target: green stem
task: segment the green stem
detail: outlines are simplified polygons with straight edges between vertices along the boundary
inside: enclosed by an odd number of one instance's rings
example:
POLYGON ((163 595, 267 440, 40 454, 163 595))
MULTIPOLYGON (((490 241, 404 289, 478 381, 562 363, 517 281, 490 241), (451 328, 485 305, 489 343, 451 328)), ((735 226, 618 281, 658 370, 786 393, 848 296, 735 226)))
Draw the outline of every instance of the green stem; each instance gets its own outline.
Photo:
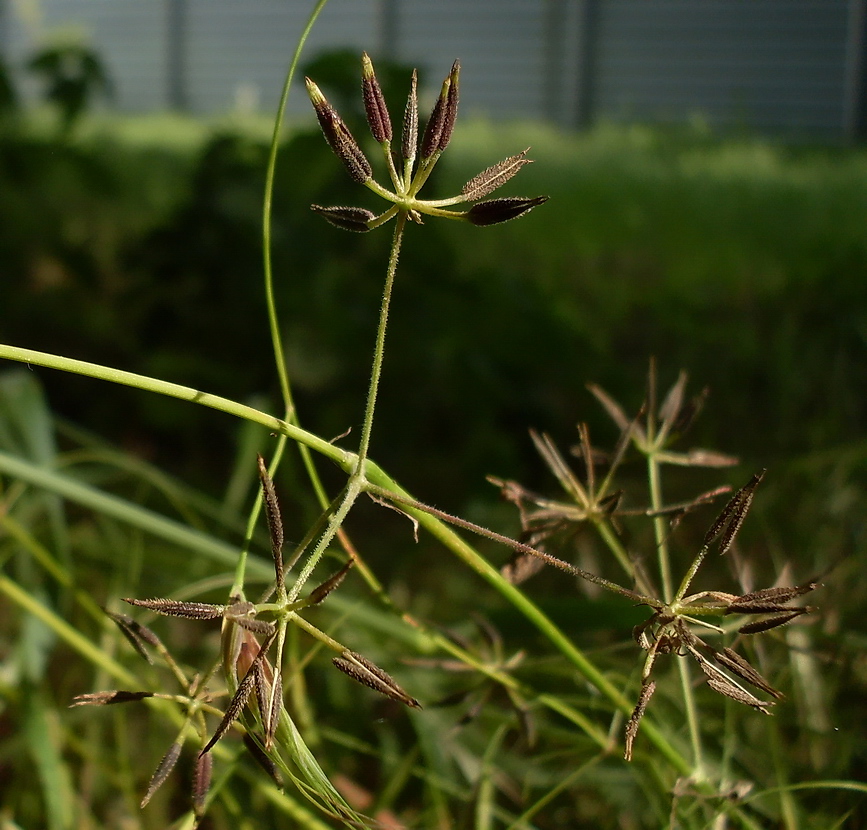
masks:
POLYGON ((640 571, 635 568, 630 560, 629 555, 611 525, 609 520, 601 517, 593 519, 594 527, 608 548, 612 552, 625 573, 634 580, 634 584, 639 592, 646 595, 652 595, 653 592, 640 571))
POLYGON ((325 530, 311 553, 287 597, 287 602, 292 603, 296 601, 303 586, 309 578, 331 542, 339 532, 346 517, 361 491, 358 479, 351 477, 338 507, 331 516, 325 530))
POLYGON ((299 39, 285 79, 275 120, 267 167, 263 204, 263 261, 265 288, 270 332, 281 392, 284 402, 288 420, 292 420, 294 415, 294 407, 277 316, 273 284, 273 273, 271 247, 271 225, 274 184, 280 134, 293 78, 308 36, 320 13, 328 0, 318 0, 299 39))
POLYGON ((384 354, 385 340, 390 303, 407 216, 406 212, 400 211, 397 216, 383 292, 372 369, 355 473, 356 477, 363 475, 364 467, 368 454, 378 389, 384 354))
POLYGON ((0 359, 8 359, 24 363, 30 366, 36 365, 107 381, 202 405, 266 427, 270 430, 287 436, 332 460, 348 473, 355 468, 355 454, 341 450, 318 436, 288 422, 237 402, 188 387, 126 371, 65 357, 7 345, 0 344, 0 359))
MULTIPOLYGON (((648 428, 648 441, 650 448, 647 457, 651 507, 654 513, 653 524, 664 598, 667 604, 672 601, 672 584, 665 518, 659 514, 663 503, 661 483, 660 468, 652 443, 653 439, 648 428)), ((689 663, 683 659, 677 659, 677 663, 694 763, 692 774, 698 780, 703 779, 703 749, 690 673, 689 663)))
POLYGON ((310 623, 299 615, 293 614, 291 620, 294 624, 334 651, 341 653, 348 650, 346 646, 328 635, 320 629, 310 623))
MULTIPOLYGON (((263 268, 268 320, 276 368, 285 409, 285 420, 297 427, 299 423, 294 404, 276 308, 273 279, 272 248, 271 234, 273 194, 280 135, 293 79, 306 41, 318 17, 328 0, 318 0, 299 39, 291 62, 285 78, 274 126, 269 153, 263 203, 263 268)), ((307 445, 300 443, 298 448, 304 467, 319 502, 324 508, 328 500, 307 445)), ((250 517, 250 527, 254 525, 261 507, 261 500, 257 500, 250 517)), ((277 464, 272 464, 272 470, 276 471, 277 464)), ((243 571, 238 571, 243 579, 243 571)))
POLYGON ((133 674, 80 633, 72 626, 61 618, 49 608, 38 601, 15 582, 0 574, 0 595, 4 595, 9 600, 38 619, 51 629, 55 634, 86 659, 119 682, 133 688, 137 688, 140 681, 133 674))
POLYGON ((672 602, 672 581, 667 539, 667 530, 664 516, 657 513, 661 510, 662 501, 660 468, 652 448, 647 457, 649 485, 650 489, 651 509, 658 515, 653 515, 653 525, 662 586, 662 596, 666 603, 672 602))

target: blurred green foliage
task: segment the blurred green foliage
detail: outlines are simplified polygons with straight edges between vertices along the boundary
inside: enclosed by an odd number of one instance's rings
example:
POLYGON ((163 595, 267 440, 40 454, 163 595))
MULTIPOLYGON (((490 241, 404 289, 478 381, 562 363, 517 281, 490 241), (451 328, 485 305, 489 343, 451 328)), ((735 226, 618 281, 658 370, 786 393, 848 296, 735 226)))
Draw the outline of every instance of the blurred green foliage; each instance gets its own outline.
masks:
MULTIPOLYGON (((524 429, 532 425, 568 438, 576 420, 604 423, 582 388, 593 379, 637 406, 649 355, 656 355, 665 383, 682 367, 711 391, 709 413, 701 420, 702 442, 764 463, 846 445, 864 433, 867 318, 867 155, 858 151, 786 148, 753 141, 735 143, 642 129, 603 128, 578 138, 537 126, 470 124, 459 129, 437 182, 444 196, 485 165, 530 143, 536 162, 512 186, 512 192, 551 194, 551 203, 513 226, 486 229, 432 222, 408 239, 396 295, 374 453, 398 478, 457 509, 480 491, 485 472, 525 476, 532 457, 524 429)), ((275 392, 261 284, 261 205, 266 142, 239 129, 214 134, 197 147, 121 141, 106 126, 67 146, 21 131, 0 141, 0 252, 5 277, 0 327, 4 341, 105 363, 242 398, 275 392)), ((275 271, 288 356, 303 419, 310 429, 336 435, 359 422, 388 234, 340 234, 309 211, 309 203, 373 205, 365 191, 353 187, 313 131, 298 130, 285 143, 279 159, 273 218, 275 271)), ((201 481, 222 466, 212 464, 230 425, 195 409, 69 378, 46 377, 56 409, 201 481)))
POLYGON ((113 89, 103 62, 97 52, 89 46, 76 41, 55 43, 39 50, 27 63, 27 70, 41 80, 44 99, 55 107, 59 114, 61 131, 68 134, 79 119, 97 98, 109 96, 113 89))

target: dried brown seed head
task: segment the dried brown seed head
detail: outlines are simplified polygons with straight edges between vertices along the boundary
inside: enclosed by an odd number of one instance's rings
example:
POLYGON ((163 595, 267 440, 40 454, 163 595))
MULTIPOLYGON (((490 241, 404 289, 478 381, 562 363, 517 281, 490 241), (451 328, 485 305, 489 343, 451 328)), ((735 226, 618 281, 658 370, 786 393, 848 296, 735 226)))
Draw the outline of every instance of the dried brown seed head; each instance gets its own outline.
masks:
POLYGON ((204 813, 207 795, 210 788, 212 774, 213 760, 212 755, 209 753, 197 757, 194 768, 192 787, 192 796, 194 811, 195 815, 200 819, 204 813))
MULTIPOLYGON (((224 716, 208 743, 201 751, 200 755, 206 754, 219 741, 241 714, 256 686, 258 675, 260 683, 262 680, 260 673, 266 671, 266 655, 277 634, 276 628, 262 644, 239 683, 236 691, 225 711, 224 716)), ((238 657, 238 669, 240 674, 242 657, 238 657)), ((265 678, 270 682, 266 672, 265 678)), ((242 645, 242 654, 244 649, 242 645)))
POLYGON ((676 382, 669 391, 660 407, 658 415, 660 420, 660 430, 668 434, 671 430, 675 420, 680 412, 683 402, 685 389, 687 381, 687 372, 681 371, 676 382))
POLYGON ((265 731, 265 740, 266 748, 270 748, 280 722, 283 704, 282 674, 279 669, 275 672, 271 690, 269 718, 263 720, 265 731))
POLYGON ((751 505, 755 490, 762 479, 765 471, 754 475, 749 482, 737 491, 714 522, 704 538, 703 547, 708 547, 718 536, 720 537, 719 548, 720 554, 725 554, 730 549, 751 505))
POLYGON ((794 610, 785 607, 787 602, 806 594, 818 587, 818 583, 810 581, 798 586, 780 587, 757 590, 736 598, 729 606, 726 613, 773 613, 794 610))
POLYGON ((320 603, 334 590, 340 585, 354 565, 356 560, 350 559, 344 566, 311 592, 308 598, 309 605, 315 605, 320 603))
POLYGON ((242 628, 255 634, 263 635, 267 636, 274 631, 274 624, 270 622, 252 617, 242 617, 234 618, 234 622, 242 628))
POLYGON ((681 435, 687 432, 694 422, 702 410, 706 401, 710 391, 709 387, 704 387, 700 392, 695 395, 688 401, 683 404, 672 425, 671 430, 673 433, 681 435))
POLYGON ((257 459, 258 469, 262 490, 266 513, 272 550, 272 557, 275 568, 275 578, 278 591, 284 586, 284 572, 282 552, 284 541, 284 532, 280 510, 273 481, 268 471, 262 456, 258 454, 257 459))
POLYGON ((423 160, 427 160, 435 154, 444 150, 449 143, 457 115, 459 92, 458 86, 460 69, 459 62, 455 61, 448 77, 444 80, 441 90, 428 121, 422 141, 421 156, 423 160))
POLYGON ((439 137, 438 148, 440 152, 444 151, 450 142, 457 116, 459 100, 459 85, 460 65, 458 60, 455 60, 452 67, 449 77, 449 85, 445 105, 445 115, 441 132, 439 137))
POLYGON ((738 633, 748 635, 761 633, 783 625, 787 624, 802 614, 809 613, 814 610, 810 607, 801 607, 803 608, 792 609, 790 612, 781 614, 744 625, 738 629, 738 633))
POLYGON ((333 151, 343 163, 353 181, 363 184, 372 178, 372 167, 346 125, 313 81, 306 77, 307 90, 326 140, 333 151))
POLYGON ((369 222, 377 217, 374 213, 363 208, 338 206, 332 207, 325 207, 317 205, 311 205, 312 210, 322 216, 330 223, 341 229, 359 233, 363 233, 370 230, 369 222))
POLYGON ((343 652, 341 656, 332 659, 333 664, 340 670, 355 680, 394 700, 398 701, 412 708, 421 708, 419 702, 410 696, 383 670, 361 655, 347 650, 343 652))
POLYGON ((714 651, 713 656, 715 661, 745 681, 778 699, 782 699, 784 695, 769 684, 749 662, 730 648, 726 647, 721 651, 714 651))
POLYGON ((770 714, 769 709, 773 702, 762 701, 740 686, 733 681, 701 654, 692 645, 686 645, 689 651, 698 663, 710 688, 720 694, 738 702, 751 707, 765 714, 770 714))
POLYGON ((385 100, 374 70, 372 62, 366 52, 362 54, 362 90, 366 116, 373 136, 377 142, 382 143, 390 142, 392 138, 392 127, 385 100))
POLYGON ((178 760, 182 747, 181 742, 174 742, 159 763, 150 781, 145 795, 140 804, 140 807, 144 808, 155 793, 168 777, 178 760))
POLYGON ((637 734, 641 720, 646 710, 649 701, 655 690, 656 686, 655 682, 651 680, 642 685, 638 701, 627 723, 625 734, 625 748, 624 759, 629 762, 632 758, 634 740, 637 734))
POLYGON ((163 647, 161 641, 153 631, 127 615, 113 612, 104 609, 106 614, 118 627, 121 632, 133 647, 148 663, 153 664, 153 658, 145 647, 146 644, 159 648, 163 647))
POLYGON ((79 695, 75 696, 69 708, 73 708, 88 705, 95 705, 99 706, 116 704, 137 701, 154 696, 153 692, 139 691, 112 690, 79 695))
POLYGON ((253 736, 245 732, 243 736, 243 743, 251 755, 262 768, 273 780, 278 787, 282 789, 285 783, 277 765, 274 762, 262 748, 253 736))
POLYGON ((540 196, 532 198, 509 197, 480 202, 472 206, 466 214, 468 221, 477 226, 486 226, 506 222, 525 214, 535 207, 544 203, 548 200, 548 196, 540 196))
POLYGON ((226 610, 226 606, 194 602, 172 600, 165 598, 140 599, 130 598, 124 598, 124 601, 132 605, 146 608, 160 614, 177 617, 202 620, 221 618, 226 610))

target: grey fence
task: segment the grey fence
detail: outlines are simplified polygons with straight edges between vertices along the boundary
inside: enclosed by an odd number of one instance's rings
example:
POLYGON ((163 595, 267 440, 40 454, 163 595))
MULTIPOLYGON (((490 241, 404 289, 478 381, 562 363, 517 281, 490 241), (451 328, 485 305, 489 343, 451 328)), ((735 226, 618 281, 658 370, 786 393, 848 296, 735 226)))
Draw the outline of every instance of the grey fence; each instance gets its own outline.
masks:
MULTIPOLYGON (((865 36, 867 0, 331 0, 310 39, 308 54, 346 46, 424 67, 432 78, 445 74, 455 56, 463 63, 462 99, 468 109, 497 118, 544 118, 566 126, 586 126, 598 120, 676 122, 701 117, 714 127, 782 134, 813 140, 850 141, 865 136, 865 36)), ((273 110, 291 52, 312 5, 311 0, 31 0, 27 3, 0 0, 0 47, 8 63, 18 68, 36 47, 65 31, 78 30, 102 55, 117 89, 114 105, 126 112, 175 108, 205 115, 235 109, 273 110)))

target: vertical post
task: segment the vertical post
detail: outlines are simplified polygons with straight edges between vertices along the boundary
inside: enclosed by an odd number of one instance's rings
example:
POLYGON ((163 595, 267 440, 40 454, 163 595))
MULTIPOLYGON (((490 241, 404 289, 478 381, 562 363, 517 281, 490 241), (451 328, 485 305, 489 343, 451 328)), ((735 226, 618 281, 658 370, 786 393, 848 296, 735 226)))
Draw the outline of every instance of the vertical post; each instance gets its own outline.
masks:
POLYGON ((16 103, 16 92, 12 82, 12 75, 8 56, 11 45, 9 11, 6 0, 0 0, 0 121, 9 111, 14 110, 16 103))
POLYGON ((399 33, 399 0, 380 0, 379 7, 378 31, 379 36, 378 53, 382 58, 394 61, 399 53, 398 41, 399 33))
POLYGON ((187 80, 187 46, 188 0, 166 0, 166 98, 168 106, 173 110, 186 111, 189 107, 187 80))
POLYGON ((867 139, 867 0, 849 0, 843 86, 843 121, 842 126, 843 140, 852 143, 867 139))
POLYGON ((578 47, 578 72, 575 117, 576 126, 583 129, 591 126, 595 116, 595 96, 600 16, 600 0, 580 0, 578 47))
POLYGON ((564 34, 566 10, 566 0, 545 0, 545 18, 543 51, 544 67, 543 82, 544 86, 542 103, 544 117, 555 123, 564 122, 563 113, 564 34))

